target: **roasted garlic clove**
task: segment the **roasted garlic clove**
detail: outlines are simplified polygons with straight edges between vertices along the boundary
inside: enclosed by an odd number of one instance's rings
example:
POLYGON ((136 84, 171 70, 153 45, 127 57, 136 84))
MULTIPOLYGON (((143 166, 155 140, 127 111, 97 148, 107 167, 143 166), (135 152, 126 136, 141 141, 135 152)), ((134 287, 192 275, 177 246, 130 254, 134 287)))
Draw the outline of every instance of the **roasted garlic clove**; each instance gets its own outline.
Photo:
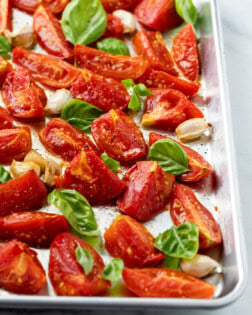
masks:
POLYGON ((55 93, 55 94, 49 97, 48 100, 47 104, 45 108, 47 114, 51 115, 60 114, 62 111, 64 107, 72 98, 71 92, 69 90, 62 88, 64 89, 58 89, 55 93))
POLYGON ((12 178, 15 178, 21 176, 25 174, 29 171, 34 170, 37 174, 39 177, 40 173, 40 166, 33 162, 20 162, 13 160, 11 165, 10 168, 10 173, 12 178))
POLYGON ((56 162, 52 160, 48 160, 47 163, 45 170, 44 179, 43 177, 43 182, 50 186, 54 186, 55 185, 54 180, 54 176, 58 176, 61 175, 61 168, 56 162))
POLYGON ((181 142, 189 142, 200 138, 203 134, 203 133, 209 129, 211 125, 207 122, 205 118, 195 118, 193 119, 187 120, 180 124, 176 129, 176 133, 178 137, 181 142))
POLYGON ((12 47, 22 47, 29 50, 29 49, 33 49, 36 44, 36 37, 34 32, 32 26, 24 26, 15 32, 9 33, 8 36, 9 39, 12 47))
POLYGON ((32 150, 25 156, 24 161, 27 162, 33 162, 39 166, 42 173, 46 171, 45 170, 47 165, 47 160, 43 157, 36 151, 34 150, 32 150))
POLYGON ((133 34, 136 30, 136 17, 131 13, 127 11, 123 10, 117 10, 112 13, 112 14, 120 19, 122 23, 124 28, 123 33, 133 34))

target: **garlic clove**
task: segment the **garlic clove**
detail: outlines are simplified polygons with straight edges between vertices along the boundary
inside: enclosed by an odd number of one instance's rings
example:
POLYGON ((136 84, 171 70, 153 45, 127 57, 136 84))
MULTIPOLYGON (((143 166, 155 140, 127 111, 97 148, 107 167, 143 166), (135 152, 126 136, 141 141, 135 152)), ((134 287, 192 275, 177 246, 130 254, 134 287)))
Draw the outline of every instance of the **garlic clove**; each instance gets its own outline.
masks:
POLYGON ((209 129, 211 125, 207 122, 205 118, 195 118, 193 119, 187 120, 180 124, 176 129, 176 133, 178 137, 181 142, 189 142, 200 138, 203 134, 203 133, 209 129))
POLYGON ((112 13, 112 14, 120 19, 122 23, 124 28, 123 33, 127 33, 131 34, 135 32, 136 30, 136 17, 131 13, 127 11, 123 10, 117 10, 112 13))
POLYGON ((10 39, 12 48, 13 47, 22 47, 26 49, 33 49, 36 44, 36 36, 33 30, 32 26, 25 26, 21 28, 18 31, 8 34, 8 38, 10 39))
POLYGON ((62 88, 64 89, 58 89, 52 96, 48 98, 48 100, 47 104, 45 108, 46 112, 50 115, 60 114, 62 111, 64 107, 72 98, 71 92, 69 90, 62 88))
POLYGON ((45 172, 43 180, 43 182, 50 186, 54 186, 55 184, 54 180, 54 176, 58 176, 61 175, 61 167, 54 161, 50 159, 47 162, 46 169, 45 167, 45 172))
POLYGON ((34 170, 37 174, 39 177, 40 173, 40 166, 33 162, 20 162, 13 160, 11 165, 10 168, 10 173, 12 178, 15 178, 21 176, 25 174, 29 171, 34 170))
POLYGON ((36 151, 35 150, 31 150, 31 152, 30 150, 26 156, 25 155, 24 162, 32 162, 36 164, 40 167, 41 172, 45 172, 45 171, 47 164, 47 160, 43 157, 36 151))

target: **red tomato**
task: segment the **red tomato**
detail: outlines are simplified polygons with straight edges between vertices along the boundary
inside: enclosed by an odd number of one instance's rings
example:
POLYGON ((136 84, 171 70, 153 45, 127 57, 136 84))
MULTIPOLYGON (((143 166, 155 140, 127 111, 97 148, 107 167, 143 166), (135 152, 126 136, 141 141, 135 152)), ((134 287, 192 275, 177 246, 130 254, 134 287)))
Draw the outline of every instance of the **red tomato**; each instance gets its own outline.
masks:
POLYGON ((36 9, 39 4, 42 4, 48 8, 53 14, 57 14, 61 13, 69 2, 71 0, 10 0, 12 1, 12 5, 20 10, 24 11, 28 13, 33 13, 36 9))
POLYGON ((168 137, 155 133, 151 132, 149 135, 149 146, 150 146, 158 140, 168 138, 166 139, 171 139, 177 143, 183 148, 187 155, 188 159, 188 167, 192 170, 179 176, 178 175, 178 179, 183 182, 189 183, 193 183, 201 180, 209 175, 212 171, 212 166, 198 153, 187 146, 184 145, 177 141, 172 138, 168 137))
POLYGON ((0 107, 0 130, 4 129, 8 129, 13 127, 13 120, 12 118, 4 108, 0 107))
POLYGON ((126 182, 126 187, 123 194, 118 198, 117 203, 118 208, 123 212, 140 221, 146 221, 164 209, 164 208, 168 202, 170 193, 173 187, 175 181, 175 177, 165 172, 157 162, 153 161, 143 161, 141 162, 137 162, 126 174, 124 178, 126 182))
POLYGON ((157 250, 154 246, 154 238, 149 232, 143 225, 132 218, 128 216, 122 215, 118 215, 110 226, 106 231, 104 235, 105 241, 105 246, 110 255, 114 257, 118 257, 122 259, 127 267, 132 268, 139 268, 156 264, 164 258, 164 255, 157 250))
POLYGON ((66 62, 56 57, 32 52, 24 49, 20 47, 13 48, 13 62, 27 69, 32 75, 34 79, 47 86, 53 88, 67 88, 71 86, 78 76, 80 72, 78 69, 66 62))
POLYGON ((89 148, 93 150, 96 154, 100 154, 99 150, 96 147, 89 137, 84 133, 78 129, 71 125, 66 121, 60 118, 54 118, 43 128, 39 134, 40 140, 45 147, 48 151, 59 156, 63 159, 67 161, 71 161, 75 157, 78 152, 84 148, 89 148))
POLYGON ((45 272, 42 266, 37 257, 37 253, 31 249, 24 243, 20 242, 16 240, 13 240, 0 246, 0 286, 9 291, 20 294, 33 294, 38 292, 46 283, 46 277, 45 272))
POLYGON ((11 4, 11 0, 0 0, 0 34, 2 34, 7 30, 12 30, 12 17, 11 4))
POLYGON ((9 164, 11 163, 13 159, 19 161, 23 160, 25 156, 31 149, 31 138, 30 129, 27 127, 15 127, 17 128, 9 129, 4 129, 0 130, 0 164, 9 164))
POLYGON ((80 99, 93 105, 99 108, 104 111, 108 111, 111 109, 119 109, 124 110, 128 105, 130 98, 129 94, 123 84, 113 79, 103 77, 103 76, 96 74, 86 70, 83 70, 79 78, 75 81, 70 90, 73 97, 74 98, 80 99))
POLYGON ((71 0, 42 0, 42 4, 48 8, 53 14, 58 14, 62 13, 65 8, 70 1, 71 0))
POLYGON ((122 56, 109 54, 99 50, 84 46, 76 45, 75 48, 75 56, 78 66, 81 68, 90 70, 106 77, 113 78, 117 80, 131 79, 135 79, 141 76, 145 72, 149 65, 149 63, 140 56, 122 56))
POLYGON ((199 230, 199 240, 201 249, 211 247, 219 244, 222 242, 222 238, 220 229, 217 223, 212 215, 199 201, 191 189, 185 186, 181 185, 176 185, 172 194, 170 209, 171 218, 176 226, 186 222, 193 222, 198 226, 199 230))
POLYGON ((150 297, 173 298, 186 298, 209 299, 214 296, 215 287, 208 283, 196 278, 181 272, 173 270, 160 268, 149 268, 147 269, 124 269, 122 275, 125 283, 128 289, 140 297, 150 297))
POLYGON ((125 162, 135 160, 143 157, 146 155, 147 151, 146 143, 140 130, 135 123, 134 120, 120 110, 110 110, 109 112, 103 115, 92 123, 91 128, 92 135, 96 143, 101 150, 106 152, 109 156, 116 160, 125 161, 125 162))
POLYGON ((43 48, 50 54, 54 55, 63 59, 71 60, 73 57, 73 51, 72 47, 69 42, 67 42, 59 21, 48 9, 41 5, 36 9, 33 18, 33 28, 36 35, 38 41, 42 48, 43 48))
POLYGON ((0 240, 7 240, 16 239, 20 241, 24 242, 30 246, 35 247, 44 248, 48 248, 51 243, 57 235, 61 233, 70 231, 69 225, 66 219, 63 215, 39 212, 24 212, 22 213, 15 213, 6 217, 0 218, 0 240))
POLYGON ((43 182, 39 178, 35 171, 30 171, 25 174, 0 185, 0 217, 9 215, 13 213, 34 210, 38 209, 42 206, 47 195, 47 190, 43 182))
POLYGON ((13 67, 11 63, 10 63, 6 60, 0 56, 0 87, 1 87, 4 80, 7 74, 13 70, 13 67))
POLYGON ((169 51, 166 46, 161 33, 159 32, 148 31, 144 29, 140 30, 142 31, 137 32, 132 42, 134 50, 137 54, 145 57, 149 62, 152 69, 163 71, 171 74, 176 76, 178 74, 176 69, 174 67, 174 62, 171 56, 169 51))
POLYGON ((131 11, 143 0, 119 0, 121 1, 115 0, 101 0, 101 2, 104 8, 107 12, 112 12, 116 10, 124 10, 131 11))
POLYGON ((28 71, 22 68, 18 68, 13 71, 7 74, 7 75, 2 88, 1 91, 2 98, 10 114, 15 117, 25 119, 32 119, 36 118, 40 119, 44 117, 44 109, 40 100, 38 92, 39 87, 32 81, 28 71))
POLYGON ((52 243, 50 248, 49 269, 49 276, 56 294, 62 296, 94 296, 102 293, 111 286, 110 281, 103 279, 101 275, 105 265, 100 255, 88 244, 75 236, 68 233, 63 233, 58 235, 52 243), (75 250, 79 245, 87 250, 93 255, 94 262, 92 271, 87 275, 85 275, 84 271, 77 259, 75 254, 75 250))
POLYGON ((135 14, 138 20, 143 24, 153 29, 160 31, 164 31, 178 26, 182 23, 182 19, 179 16, 176 11, 175 4, 175 0, 144 0, 135 8, 135 14))
POLYGON ((124 27, 121 20, 118 17, 111 14, 107 14, 107 25, 105 30, 102 36, 102 38, 111 38, 109 37, 121 38, 123 34, 124 27))
POLYGON ((74 189, 79 192, 87 198, 89 202, 94 203, 98 203, 106 201, 112 199, 118 195, 125 187, 125 183, 118 178, 91 149, 84 149, 75 157, 66 169, 63 176, 55 177, 55 183, 57 188, 74 189))
POLYGON ((162 129, 167 130, 174 131, 178 125, 187 120, 193 118, 198 118, 205 117, 201 111, 195 104, 188 100, 186 96, 178 90, 170 89, 151 89, 152 95, 146 98, 145 103, 145 107, 144 114, 142 118, 142 125, 146 127, 153 126, 162 129))

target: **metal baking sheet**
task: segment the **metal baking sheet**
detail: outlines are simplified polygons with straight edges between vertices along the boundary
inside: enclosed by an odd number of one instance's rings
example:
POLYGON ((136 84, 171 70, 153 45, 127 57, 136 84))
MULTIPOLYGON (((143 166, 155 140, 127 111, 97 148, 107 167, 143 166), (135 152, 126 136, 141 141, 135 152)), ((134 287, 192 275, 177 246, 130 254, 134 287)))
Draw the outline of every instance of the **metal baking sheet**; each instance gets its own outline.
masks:
MULTIPOLYGON (((226 83, 221 36, 220 19, 218 13, 217 0, 193 0, 199 11, 199 22, 196 28, 200 39, 200 52, 202 64, 202 70, 201 79, 202 87, 199 94, 193 100, 202 110, 213 127, 211 139, 207 138, 188 145, 203 155, 214 167, 214 173, 206 179, 191 186, 199 198, 211 211, 220 225, 223 236, 223 246, 211 249, 207 253, 222 263, 224 271, 223 275, 210 276, 207 280, 216 286, 216 291, 214 299, 210 300, 182 299, 154 298, 138 298, 130 294, 124 286, 119 284, 116 289, 108 291, 105 296, 93 297, 58 297, 54 293, 48 277, 48 285, 36 295, 18 295, 9 293, 4 290, 0 290, 0 307, 10 306, 16 308, 23 307, 30 308, 99 309, 103 308, 144 309, 191 308, 215 308, 227 305, 232 302, 240 295, 245 284, 246 272, 246 263, 242 228, 240 221, 240 208, 235 163, 229 100, 226 83)), ((95 215, 101 231, 101 236, 119 212, 113 204, 104 206, 94 207, 95 215)), ((150 231, 155 236, 159 233, 169 228, 172 224, 168 209, 145 224, 150 231)), ((32 25, 32 18, 24 13, 14 10, 14 30, 25 24, 32 25)), ((33 147, 44 155, 57 160, 57 158, 51 156, 41 145, 37 136, 37 132, 44 124, 37 124, 33 130, 33 147)), ((46 271, 48 266, 49 250, 36 250, 46 271)), ((41 211, 60 213, 57 209, 52 206, 46 206, 41 211)), ((103 249, 102 255, 106 263, 110 258, 103 249)), ((143 130, 144 135, 147 140, 149 130, 143 130)), ((139 124, 139 114, 135 121, 139 124)), ((35 51, 42 51, 38 46, 35 51)), ((168 33, 165 38, 172 37, 168 33)), ((47 91, 49 97, 51 92, 47 91)))

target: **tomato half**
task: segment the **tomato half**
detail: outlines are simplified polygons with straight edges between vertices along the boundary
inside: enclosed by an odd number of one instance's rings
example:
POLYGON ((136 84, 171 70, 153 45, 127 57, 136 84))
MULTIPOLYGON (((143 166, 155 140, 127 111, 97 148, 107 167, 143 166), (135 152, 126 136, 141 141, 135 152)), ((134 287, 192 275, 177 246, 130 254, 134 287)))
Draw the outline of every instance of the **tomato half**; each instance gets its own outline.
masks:
POLYGON ((165 256, 157 250, 154 246, 154 238, 149 232, 143 225, 132 218, 128 216, 124 215, 118 215, 110 226, 106 231, 104 235, 105 241, 105 246, 110 255, 114 257, 118 257, 122 259, 127 267, 132 268, 139 268, 156 264, 161 261, 165 256))
POLYGON ((0 56, 0 87, 1 87, 4 80, 7 74, 13 70, 13 67, 11 63, 10 63, 6 60, 0 56))
POLYGON ((49 276, 56 294, 62 296, 94 296, 102 293, 111 286, 110 281, 103 279, 101 275, 105 265, 100 255, 88 244, 75 236, 68 233, 63 233, 58 235, 52 243, 50 248, 49 269, 49 276), (75 254, 75 250, 79 245, 87 250, 92 254, 94 261, 92 271, 87 275, 85 275, 84 271, 77 259, 75 254))
POLYGON ((7 30, 12 30, 12 15, 11 4, 11 0, 0 0, 0 34, 2 34, 7 30))
POLYGON ((201 111, 195 104, 188 100, 186 96, 181 92, 177 90, 171 89, 151 89, 152 95, 146 98, 145 105, 144 114, 142 118, 142 125, 146 127, 150 126, 155 127, 166 130, 174 131, 178 125, 187 120, 193 118, 200 118, 205 117, 201 111))
POLYGON ((109 37, 121 38, 123 34, 124 28, 124 27, 121 20, 118 17, 111 14, 107 14, 107 23, 106 28, 102 36, 102 38, 111 38, 109 37))
POLYGON ((140 297, 150 297, 173 298, 186 298, 209 299, 213 297, 215 289, 216 288, 212 285, 199 279, 193 277, 181 272, 173 270, 160 268, 149 268, 147 269, 124 269, 122 275, 125 283, 128 289, 140 297))
POLYGON ((37 53, 26 50, 20 47, 13 48, 13 62, 20 66, 25 68, 32 74, 33 78, 41 83, 46 86, 53 88, 67 88, 71 86, 81 72, 78 69, 66 62, 56 57, 37 53))
POLYGON ((60 118, 55 118, 50 120, 48 124, 43 128, 39 134, 40 140, 45 147, 48 151, 59 156, 63 159, 67 161, 71 161, 75 157, 78 152, 84 148, 89 148, 93 150, 96 154, 100 154, 98 149, 87 135, 78 129, 71 125, 66 121, 60 118))
POLYGON ((0 218, 0 240, 4 241, 14 239, 24 242, 30 246, 34 247, 43 248, 48 248, 51 243, 58 234, 65 232, 69 232, 70 230, 68 222, 64 216, 62 215, 40 212, 24 212, 22 213, 15 213, 6 217, 0 218))
POLYGON ((70 0, 11 0, 13 6, 18 9, 24 11, 28 13, 33 13, 36 9, 39 4, 43 4, 45 6, 54 14, 59 14, 63 11, 70 0))
POLYGON ((222 242, 222 238, 220 229, 217 223, 212 215, 199 201, 191 189, 185 186, 181 185, 176 185, 172 194, 170 209, 171 218, 176 226, 186 222, 193 222, 198 226, 199 230, 199 240, 201 249, 211 247, 219 244, 222 242))
POLYGON ((34 294, 38 292, 46 283, 46 277, 45 272, 42 266, 37 257, 37 253, 31 249, 24 243, 20 242, 16 240, 13 240, 0 246, 0 286, 9 291, 20 294, 34 294))
POLYGON ((131 11, 142 1, 140 0, 119 0, 121 1, 115 0, 101 0, 101 2, 104 8, 107 12, 112 12, 116 10, 124 10, 131 11))
POLYGON ((12 118, 4 108, 0 107, 0 130, 3 129, 9 129, 13 127, 13 120, 12 118))
POLYGON ((102 76, 87 70, 83 70, 79 78, 75 81, 70 90, 73 97, 74 98, 80 99, 93 105, 96 106, 102 110, 107 111, 111 109, 119 109, 124 110, 128 105, 130 97, 126 89, 123 84, 115 80, 110 78, 106 78, 102 76))
POLYGON ((120 110, 110 110, 109 112, 103 115, 92 123, 91 128, 92 135, 97 145, 101 150, 106 152, 109 156, 116 160, 128 162, 134 160, 141 158, 145 156, 147 152, 147 147, 141 131, 137 126, 134 120, 120 110))
POLYGON ((177 177, 180 181, 187 183, 192 183, 197 182, 201 180, 211 174, 212 170, 212 166, 198 153, 192 149, 187 146, 184 145, 172 138, 168 137, 155 133, 151 132, 149 135, 149 146, 150 146, 157 141, 163 139, 168 138, 166 139, 171 139, 177 143, 183 148, 187 155, 188 159, 188 168, 192 170, 177 177))
POLYGON ((117 203, 118 208, 123 212, 140 221, 146 221, 164 209, 169 199, 170 193, 173 187, 175 181, 175 177, 163 171, 160 165, 155 161, 142 161, 136 163, 126 174, 123 179, 126 183, 126 187, 122 195, 119 196, 117 203))

